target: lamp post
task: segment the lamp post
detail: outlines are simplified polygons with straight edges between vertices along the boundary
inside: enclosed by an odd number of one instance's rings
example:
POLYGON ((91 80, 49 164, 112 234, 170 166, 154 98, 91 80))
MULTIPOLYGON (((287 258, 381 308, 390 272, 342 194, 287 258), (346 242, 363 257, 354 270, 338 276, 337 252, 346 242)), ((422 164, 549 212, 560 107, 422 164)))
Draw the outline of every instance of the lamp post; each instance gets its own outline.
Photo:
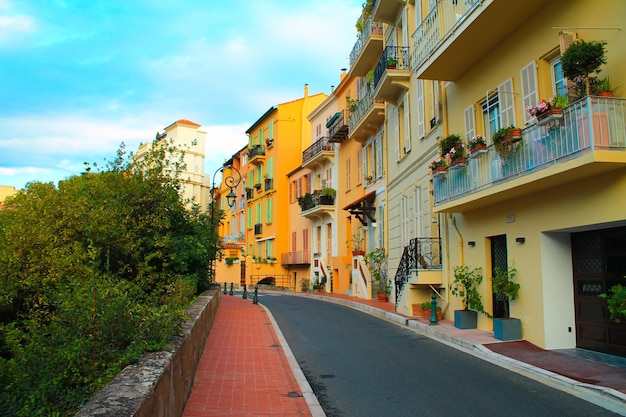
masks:
MULTIPOLYGON (((211 224, 217 229, 215 222, 215 213, 216 197, 215 178, 218 172, 223 174, 225 170, 228 171, 228 176, 222 178, 222 182, 229 188, 229 192, 226 196, 228 206, 232 208, 235 204, 237 195, 235 192, 236 187, 240 184, 242 178, 240 173, 233 165, 227 165, 221 167, 216 170, 213 176, 211 190, 211 224)), ((215 242, 216 248, 214 254, 210 260, 209 271, 209 282, 213 284, 215 276, 215 262, 217 257, 218 251, 219 232, 217 232, 217 237, 215 242)))

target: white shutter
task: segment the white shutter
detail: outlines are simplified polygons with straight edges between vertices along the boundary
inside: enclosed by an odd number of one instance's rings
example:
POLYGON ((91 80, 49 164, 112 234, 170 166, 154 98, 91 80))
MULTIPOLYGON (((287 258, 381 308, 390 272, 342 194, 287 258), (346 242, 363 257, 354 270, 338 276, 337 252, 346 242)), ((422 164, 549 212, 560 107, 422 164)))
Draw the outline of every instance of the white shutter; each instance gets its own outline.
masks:
POLYGON ((392 130, 387 134, 391 133, 392 137, 390 138, 388 136, 388 140, 391 139, 390 142, 394 143, 395 151, 395 160, 397 163, 400 159, 400 147, 399 140, 398 117, 398 112, 397 107, 392 105, 388 105, 388 119, 393 125, 392 130))
POLYGON ((409 95, 408 93, 404 95, 403 103, 404 109, 404 150, 407 154, 411 149, 411 139, 409 107, 409 95))
POLYGON ((527 124, 532 117, 525 111, 527 107, 537 104, 539 102, 538 98, 537 87, 536 66, 535 61, 533 61, 521 69, 520 74, 522 94, 522 102, 524 113, 524 119, 527 124))
POLYGON ((515 126, 514 99, 514 93, 512 79, 507 80, 498 86, 498 98, 500 107, 501 127, 515 126))
POLYGON ((464 111, 465 135, 467 141, 472 140, 470 139, 476 135, 475 124, 475 119, 474 106, 470 104, 464 111))
POLYGON ((376 162, 376 178, 380 178, 384 175, 383 168, 383 148, 382 133, 378 132, 376 136, 375 142, 376 162))
POLYGON ((416 108, 415 108, 417 124, 417 135, 418 139, 424 138, 425 134, 424 117, 425 119, 424 110, 423 83, 423 80, 417 80, 416 99, 416 108))

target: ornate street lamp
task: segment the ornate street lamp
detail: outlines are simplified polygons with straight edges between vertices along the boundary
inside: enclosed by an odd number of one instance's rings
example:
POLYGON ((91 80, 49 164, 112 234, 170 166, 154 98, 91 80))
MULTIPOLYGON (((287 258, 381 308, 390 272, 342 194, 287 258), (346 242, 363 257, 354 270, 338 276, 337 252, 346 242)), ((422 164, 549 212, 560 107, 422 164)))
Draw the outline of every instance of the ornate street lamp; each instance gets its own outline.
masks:
MULTIPOLYGON (((229 188, 229 192, 226 196, 226 200, 229 207, 234 207, 236 202, 237 195, 235 192, 236 187, 240 184, 242 178, 240 173, 233 165, 228 165, 218 168, 214 173, 212 181, 211 194, 211 223, 213 226, 215 219, 215 209, 217 193, 215 186, 215 178, 218 173, 224 173, 224 171, 228 171, 229 175, 222 178, 222 182, 229 188)), ((209 282, 213 284, 215 276, 215 263, 218 252, 216 250, 214 255, 210 261, 209 270, 209 282)))

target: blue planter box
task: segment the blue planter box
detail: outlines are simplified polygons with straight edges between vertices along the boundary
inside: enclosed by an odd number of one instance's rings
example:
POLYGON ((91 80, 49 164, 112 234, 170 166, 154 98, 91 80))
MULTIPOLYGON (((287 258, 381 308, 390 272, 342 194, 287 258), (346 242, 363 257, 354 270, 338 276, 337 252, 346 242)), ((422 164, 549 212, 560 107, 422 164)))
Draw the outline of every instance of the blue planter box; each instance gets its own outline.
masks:
POLYGON ((506 319, 498 318, 494 318, 493 322, 494 324, 494 338, 505 341, 514 340, 522 340, 521 319, 511 318, 506 319))
POLYGON ((454 310, 454 327, 461 329, 473 329, 477 328, 477 312, 470 310, 454 310))

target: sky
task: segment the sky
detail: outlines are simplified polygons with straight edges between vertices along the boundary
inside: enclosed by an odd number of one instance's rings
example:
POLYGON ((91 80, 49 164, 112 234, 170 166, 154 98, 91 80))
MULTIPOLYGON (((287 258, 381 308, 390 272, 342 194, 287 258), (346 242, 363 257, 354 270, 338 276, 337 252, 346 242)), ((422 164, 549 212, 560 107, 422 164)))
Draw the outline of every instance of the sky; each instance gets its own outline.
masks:
POLYGON ((186 119, 200 124, 207 133, 205 172, 210 176, 233 154, 247 143, 246 130, 272 106, 303 97, 305 84, 309 84, 309 94, 330 93, 339 82, 341 69, 349 67, 349 55, 356 40, 355 22, 360 15, 362 0, 225 0, 0 0, 0 184, 23 188, 29 181, 56 182, 84 171, 84 162, 102 164, 113 159, 122 142, 132 152, 141 144, 153 140, 156 134, 177 120, 186 119))

